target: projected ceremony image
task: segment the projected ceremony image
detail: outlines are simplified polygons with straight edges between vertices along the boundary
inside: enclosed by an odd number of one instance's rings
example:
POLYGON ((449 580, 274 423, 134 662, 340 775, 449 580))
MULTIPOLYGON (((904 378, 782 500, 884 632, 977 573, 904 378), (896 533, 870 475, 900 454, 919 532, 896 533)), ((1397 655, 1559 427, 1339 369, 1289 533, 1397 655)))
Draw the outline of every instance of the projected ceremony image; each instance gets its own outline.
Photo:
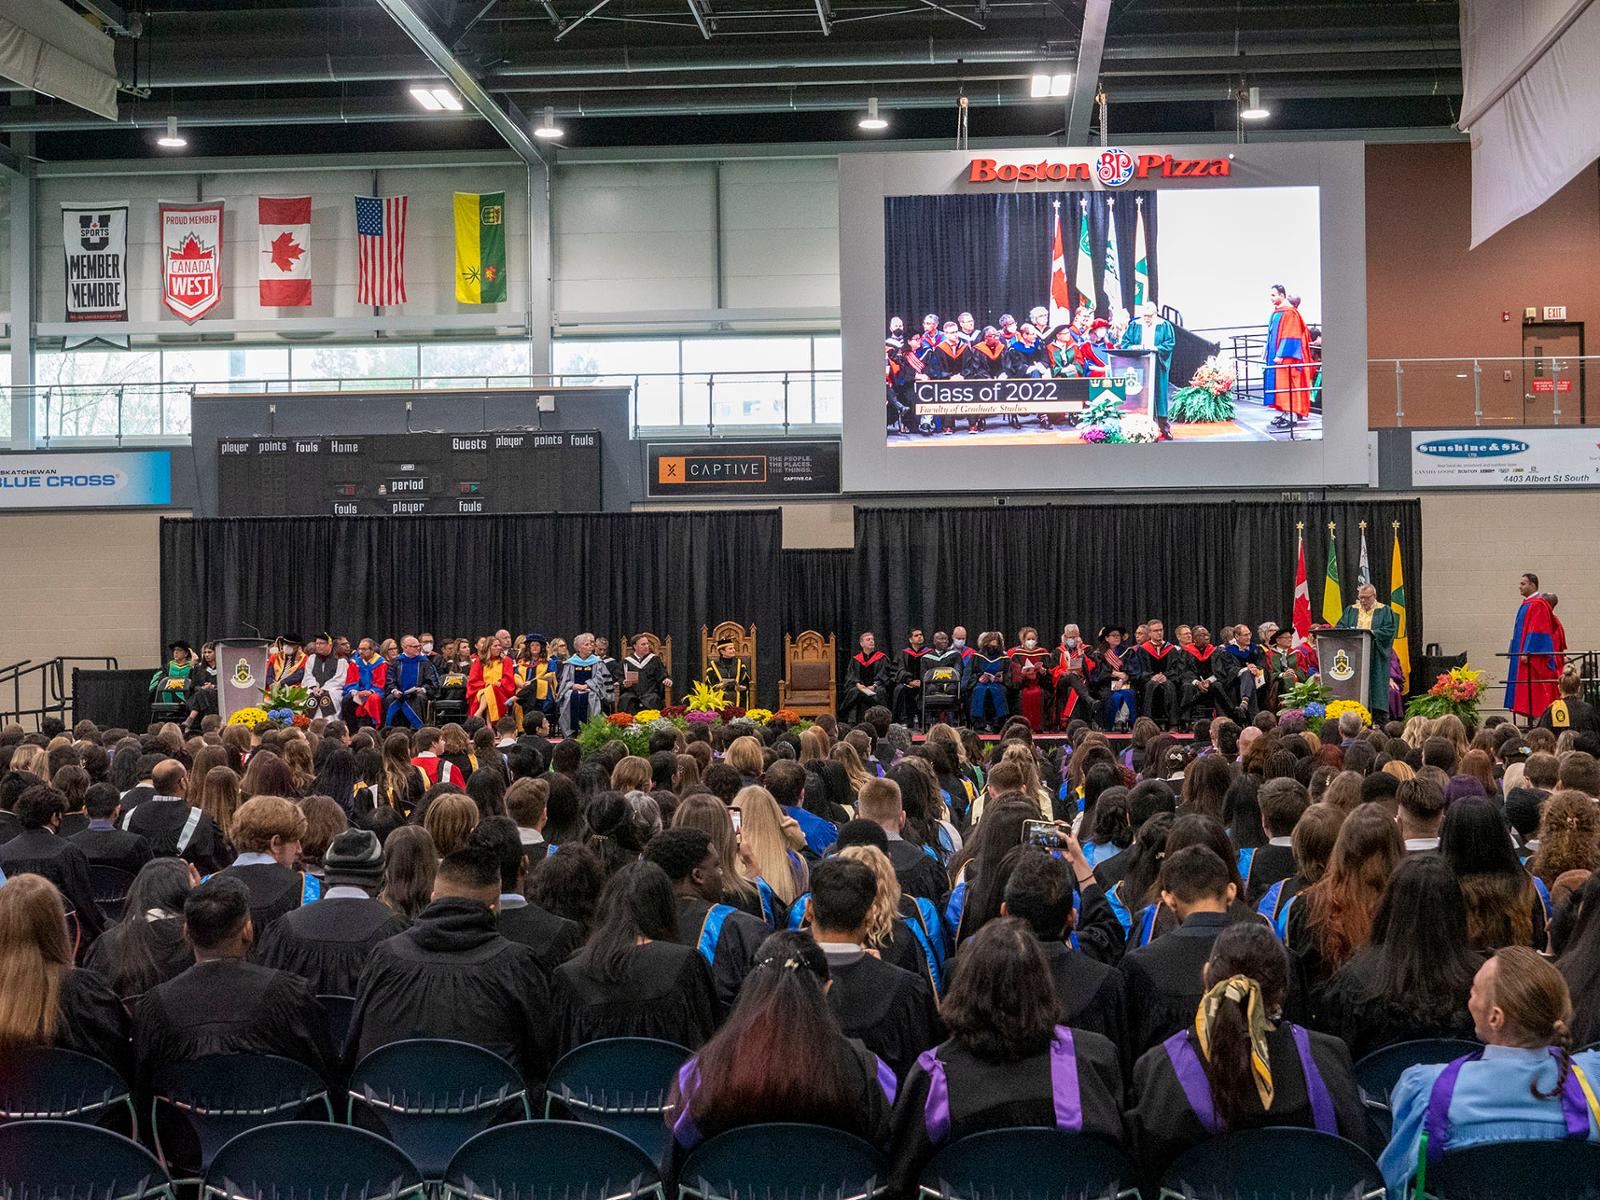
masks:
POLYGON ((885 340, 886 430, 890 447, 953 444, 1141 444, 1167 440, 1272 442, 1321 439, 1323 410, 1319 191, 1315 186, 894 196, 884 198, 887 326, 885 340))

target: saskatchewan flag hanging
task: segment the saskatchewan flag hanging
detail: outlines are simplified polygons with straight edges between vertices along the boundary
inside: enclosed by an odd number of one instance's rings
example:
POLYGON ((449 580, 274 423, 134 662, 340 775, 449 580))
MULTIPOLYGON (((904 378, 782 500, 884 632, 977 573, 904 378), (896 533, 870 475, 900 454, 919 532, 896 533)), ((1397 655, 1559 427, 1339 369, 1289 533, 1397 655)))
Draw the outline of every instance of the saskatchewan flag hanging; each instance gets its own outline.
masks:
POLYGON ((454 215, 456 242, 456 298, 458 302, 472 304, 503 303, 506 299, 505 192, 482 194, 454 193, 454 215))

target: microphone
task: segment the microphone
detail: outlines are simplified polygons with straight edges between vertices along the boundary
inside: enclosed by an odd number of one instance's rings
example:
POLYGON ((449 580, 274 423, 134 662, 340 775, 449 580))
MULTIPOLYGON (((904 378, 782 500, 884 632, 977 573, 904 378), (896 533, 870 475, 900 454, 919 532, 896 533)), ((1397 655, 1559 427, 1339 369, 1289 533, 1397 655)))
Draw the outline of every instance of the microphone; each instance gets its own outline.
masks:
POLYGON ((259 628, 248 622, 241 622, 242 626, 254 633, 257 638, 264 638, 264 636, 259 628))

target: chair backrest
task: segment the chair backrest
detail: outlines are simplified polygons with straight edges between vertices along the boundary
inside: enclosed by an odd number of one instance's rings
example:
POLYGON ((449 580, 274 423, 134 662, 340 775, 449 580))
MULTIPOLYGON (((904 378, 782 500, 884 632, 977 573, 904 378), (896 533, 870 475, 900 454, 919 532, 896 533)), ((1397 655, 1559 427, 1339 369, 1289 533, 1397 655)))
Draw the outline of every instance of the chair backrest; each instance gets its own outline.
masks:
POLYGON ((116 1070, 102 1061, 74 1051, 50 1046, 10 1048, 0 1058, 0 1123, 44 1118, 97 1125, 117 1110, 127 1115, 129 1133, 135 1130, 135 1113, 129 1090, 116 1070))
POLYGON ((156 1150, 170 1169, 178 1162, 202 1175, 224 1145, 249 1130, 266 1125, 296 1120, 314 1113, 330 1121, 334 1116, 325 1083, 313 1070, 299 1062, 274 1055, 230 1054, 207 1056, 161 1067, 154 1076, 151 1118, 156 1150))
POLYGON ((366 1130, 330 1123, 289 1121, 259 1127, 241 1134, 222 1147, 204 1176, 202 1198, 240 1200, 390 1200, 423 1195, 425 1186, 420 1171, 396 1145, 366 1130))
POLYGON ((172 1182, 159 1162, 147 1149, 113 1131, 67 1121, 39 1120, 0 1125, 0 1194, 60 1200, 70 1197, 92 1197, 96 1200, 173 1200, 172 1182))
POLYGON ((750 1125, 719 1134, 690 1151, 678 1176, 682 1194, 708 1200, 760 1197, 774 1200, 828 1197, 832 1200, 862 1200, 882 1194, 887 1186, 885 1161, 878 1150, 860 1137, 832 1128, 790 1123, 750 1125))
MULTIPOLYGON (((641 631, 631 637, 625 636, 622 643, 621 653, 615 655, 619 662, 625 657, 632 654, 633 641, 640 637, 646 638, 651 652, 659 656, 666 671, 667 677, 671 678, 673 669, 672 635, 663 637, 647 631, 641 631)), ((663 704, 668 705, 672 704, 673 686, 664 687, 663 704)))
POLYGON ((1065 1196, 1113 1196, 1137 1186, 1137 1171, 1120 1151, 1099 1139, 1054 1128, 1039 1127, 991 1130, 959 1139, 938 1151, 922 1172, 920 1190, 924 1196, 949 1197, 953 1200, 987 1200, 1002 1189, 1008 1200, 1058 1200, 1065 1196))
POLYGON ((757 659, 756 654, 756 626, 752 623, 748 628, 734 621, 722 621, 709 630, 702 624, 701 674, 717 654, 717 647, 723 640, 731 640, 735 645, 735 657, 744 660, 749 674, 749 689, 752 700, 756 694, 757 659))
POLYGON ((392 1043, 372 1051, 354 1068, 349 1083, 349 1119, 380 1130, 401 1147, 429 1180, 441 1178, 452 1156, 468 1139, 500 1120, 530 1117, 525 1084, 516 1069, 490 1050, 465 1042, 440 1039, 418 1039, 392 1043))
POLYGON ((96 906, 108 924, 119 922, 124 914, 126 898, 134 880, 132 874, 120 868, 99 864, 90 864, 89 871, 91 889, 96 906))
POLYGON ((516 1122, 491 1128, 473 1137, 456 1152, 443 1176, 446 1195, 494 1200, 565 1200, 570 1197, 604 1197, 608 1200, 622 1200, 660 1191, 662 1186, 655 1162, 630 1140, 608 1129, 566 1121, 541 1120, 516 1122))
POLYGON ((563 1112, 576 1120, 613 1130, 637 1144, 653 1161, 662 1162, 670 1137, 665 1117, 670 1091, 679 1069, 693 1052, 673 1042, 643 1038, 612 1038, 586 1044, 569 1051, 553 1068, 546 1083, 546 1118, 563 1112))
POLYGON ((1536 1196, 1543 1200, 1593 1200, 1600 1192, 1600 1144, 1586 1141, 1532 1140, 1489 1143, 1446 1152, 1426 1169, 1425 1185, 1427 1195, 1436 1200, 1500 1200, 1505 1197, 1536 1196))
POLYGON ((1476 1042, 1458 1039, 1419 1039, 1386 1046, 1363 1057, 1354 1067, 1354 1077, 1362 1092, 1372 1099, 1387 1104, 1393 1089, 1406 1069, 1418 1064, 1443 1064, 1476 1052, 1482 1047, 1476 1042))
POLYGON ((321 994, 316 997, 323 1011, 330 1042, 334 1049, 342 1055, 347 1039, 355 1002, 353 997, 330 994, 321 994))
POLYGON ((803 693, 812 696, 831 696, 836 685, 836 636, 825 637, 817 631, 807 630, 792 638, 786 634, 784 640, 784 656, 788 694, 803 693))
POLYGON ((1218 1136, 1187 1150, 1176 1159, 1162 1177, 1162 1196, 1248 1196, 1255 1200, 1293 1200, 1310 1196, 1382 1198, 1386 1186, 1375 1162, 1360 1146, 1343 1138, 1315 1130, 1296 1127, 1272 1127, 1218 1136))

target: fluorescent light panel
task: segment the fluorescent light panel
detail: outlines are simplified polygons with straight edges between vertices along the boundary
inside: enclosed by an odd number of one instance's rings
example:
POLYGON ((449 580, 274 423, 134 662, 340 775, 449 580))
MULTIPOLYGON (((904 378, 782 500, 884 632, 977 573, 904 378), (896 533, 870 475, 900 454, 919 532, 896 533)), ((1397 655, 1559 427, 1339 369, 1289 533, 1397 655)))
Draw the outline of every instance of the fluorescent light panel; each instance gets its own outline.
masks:
POLYGON ((1073 77, 1071 73, 1053 73, 1043 69, 1037 69, 1031 79, 1031 96, 1036 99, 1065 97, 1070 95, 1073 77))

